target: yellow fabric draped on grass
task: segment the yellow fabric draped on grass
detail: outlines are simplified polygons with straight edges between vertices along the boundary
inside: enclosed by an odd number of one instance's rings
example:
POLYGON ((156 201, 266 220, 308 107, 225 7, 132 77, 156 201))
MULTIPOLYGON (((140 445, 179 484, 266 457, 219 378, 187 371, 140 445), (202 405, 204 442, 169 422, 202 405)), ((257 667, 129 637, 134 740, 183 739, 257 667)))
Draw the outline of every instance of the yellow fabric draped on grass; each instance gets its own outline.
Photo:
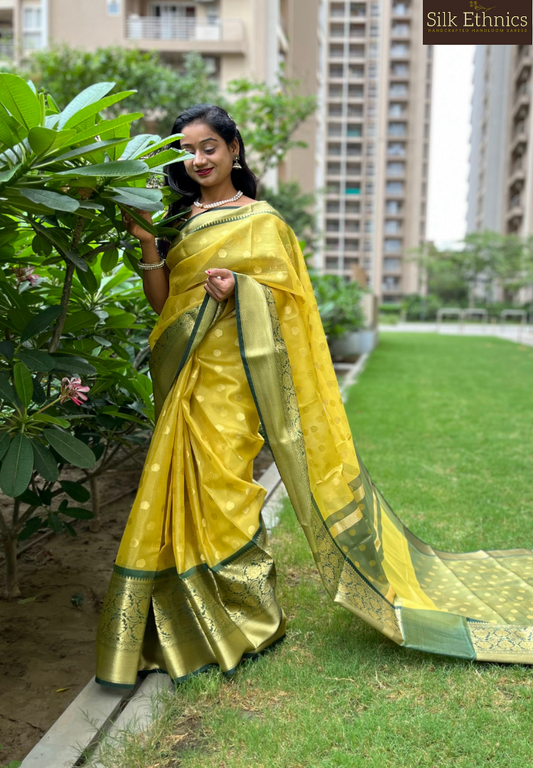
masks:
POLYGON ((404 526, 372 482, 354 445, 305 262, 293 231, 267 202, 257 202, 237 208, 212 210, 195 216, 182 226, 166 259, 171 272, 169 296, 150 338, 150 364, 157 421, 138 490, 119 549, 97 634, 97 681, 104 684, 133 685, 139 670, 165 669, 176 682, 213 664, 229 675, 243 658, 253 657, 285 635, 285 617, 275 595, 275 569, 260 512, 266 490, 252 479, 253 461, 264 442, 259 425, 272 452, 328 594, 339 603, 401 646, 474 660, 533 663, 533 551, 524 549, 479 551, 459 554, 437 551, 417 538, 404 526), (235 295, 220 304, 209 297, 203 287, 206 268, 232 269, 236 280, 235 295))

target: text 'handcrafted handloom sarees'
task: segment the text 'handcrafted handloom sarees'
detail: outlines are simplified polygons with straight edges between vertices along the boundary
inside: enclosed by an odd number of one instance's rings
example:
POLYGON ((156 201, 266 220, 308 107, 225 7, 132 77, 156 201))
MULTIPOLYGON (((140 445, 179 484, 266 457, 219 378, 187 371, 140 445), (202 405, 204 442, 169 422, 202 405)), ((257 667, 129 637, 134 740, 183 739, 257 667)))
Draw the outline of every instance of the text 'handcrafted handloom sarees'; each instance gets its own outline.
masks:
POLYGON ((150 338, 150 362, 157 422, 136 496, 122 540, 98 628, 96 678, 100 683, 132 686, 140 670, 163 669, 176 682, 213 664, 230 674, 242 659, 259 653, 285 634, 285 617, 275 595, 275 569, 260 511, 267 490, 253 480, 253 461, 266 438, 328 594, 339 603, 401 646, 473 660, 533 663, 533 551, 525 549, 480 551, 458 554, 436 550, 418 539, 400 521, 371 480, 354 445, 306 266, 296 236, 276 211, 263 201, 237 208, 213 210, 193 217, 181 228, 166 259, 170 274, 169 296, 150 338), (219 304, 204 292, 205 270, 215 267, 232 269, 236 280, 235 295, 219 304))

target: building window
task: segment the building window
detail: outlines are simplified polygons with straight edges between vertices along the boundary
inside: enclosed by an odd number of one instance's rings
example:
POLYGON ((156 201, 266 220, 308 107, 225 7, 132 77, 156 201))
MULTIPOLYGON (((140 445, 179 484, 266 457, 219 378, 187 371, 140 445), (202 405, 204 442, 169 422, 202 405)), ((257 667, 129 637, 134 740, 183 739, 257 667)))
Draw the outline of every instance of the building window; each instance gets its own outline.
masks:
POLYGON ((385 252, 397 252, 401 250, 401 240, 394 238, 385 238, 385 252))
POLYGON ((384 230, 386 234, 399 234, 401 231, 401 225, 399 221, 395 220, 386 220, 384 230))
POLYGON ((410 28, 408 23, 394 23, 392 27, 392 36, 405 36, 409 35, 410 28))
POLYGON ((23 8, 22 21, 22 31, 23 47, 25 51, 38 49, 43 47, 42 12, 40 7, 34 6, 27 6, 23 8))
POLYGON ((386 193, 392 195, 403 194, 404 190, 404 185, 403 181, 386 181, 386 193))
POLYGON ((403 117, 405 114, 405 109, 403 104, 399 103, 390 103, 389 106, 389 117, 403 117))
POLYGON ((345 206, 345 212, 348 214, 356 214, 360 213, 360 202, 358 201, 346 201, 345 206))
POLYGON ((395 271, 399 271, 401 268, 401 260, 397 258, 384 258, 384 271, 388 272, 390 271, 394 272, 395 271))
POLYGON ((345 249, 349 251, 358 251, 359 249, 359 240, 346 239, 345 242, 345 249))
POLYGON ((121 5, 120 0, 106 0, 107 14, 109 16, 119 16, 121 13, 121 5))
POLYGON ((391 64, 391 75, 398 77, 408 77, 408 65, 403 63, 395 62, 391 64))
POLYGON ((409 48, 407 43, 400 43, 394 42, 391 46, 391 56, 396 57, 404 57, 408 56, 409 48))
POLYGON ((386 201, 385 210, 388 215, 396 215, 400 213, 401 209, 401 202, 394 200, 386 201))
POLYGON ((349 195, 360 195, 361 190, 360 189, 360 185, 358 184, 354 184, 352 183, 351 185, 346 187, 346 194, 349 195))
POLYGON ((404 156, 406 152, 405 143, 401 142, 389 142, 387 149, 387 154, 394 156, 404 156))
POLYGON ((391 136, 402 136, 402 137, 406 135, 406 122, 390 122, 388 126, 388 134, 391 136))
POLYGON ((408 93, 408 87, 406 83, 390 83, 389 93, 391 97, 407 97, 408 93))
POLYGON ((401 162, 388 161, 387 164, 387 176, 403 176, 405 172, 405 163, 401 162))

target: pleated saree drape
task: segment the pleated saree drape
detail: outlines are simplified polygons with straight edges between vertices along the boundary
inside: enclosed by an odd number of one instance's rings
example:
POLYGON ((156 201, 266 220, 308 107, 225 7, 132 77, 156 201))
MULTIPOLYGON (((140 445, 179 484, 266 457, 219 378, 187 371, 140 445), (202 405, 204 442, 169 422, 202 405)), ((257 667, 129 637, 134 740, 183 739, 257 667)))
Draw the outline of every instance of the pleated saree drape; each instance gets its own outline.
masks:
POLYGON ((150 363, 157 421, 138 490, 119 549, 97 634, 97 681, 104 684, 133 685, 139 670, 165 669, 176 682, 213 664, 230 674, 242 658, 253 656, 285 635, 285 618, 275 594, 275 569, 260 512, 266 491, 252 479, 253 459, 266 438, 326 589, 334 600, 404 647, 474 660, 533 663, 533 551, 525 549, 480 551, 460 554, 439 551, 422 542, 404 526, 372 482, 354 445, 305 263, 296 236, 272 207, 263 201, 236 208, 215 210, 191 218, 181 229, 166 259, 171 272, 169 296, 150 338, 150 363), (217 304, 203 289, 205 270, 215 267, 232 269, 236 282, 235 295, 217 304))

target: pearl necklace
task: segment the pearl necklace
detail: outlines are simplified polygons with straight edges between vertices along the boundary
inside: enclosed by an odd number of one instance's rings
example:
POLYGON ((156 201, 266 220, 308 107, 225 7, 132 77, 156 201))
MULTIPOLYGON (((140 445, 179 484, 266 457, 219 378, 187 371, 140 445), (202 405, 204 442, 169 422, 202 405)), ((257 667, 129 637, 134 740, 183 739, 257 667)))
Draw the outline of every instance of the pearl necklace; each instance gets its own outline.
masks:
POLYGON ((223 204, 235 201, 242 197, 244 193, 242 191, 238 191, 234 197, 224 200, 212 203, 207 204, 203 204, 198 200, 194 201, 194 205, 200 208, 208 209, 223 205, 223 204))

